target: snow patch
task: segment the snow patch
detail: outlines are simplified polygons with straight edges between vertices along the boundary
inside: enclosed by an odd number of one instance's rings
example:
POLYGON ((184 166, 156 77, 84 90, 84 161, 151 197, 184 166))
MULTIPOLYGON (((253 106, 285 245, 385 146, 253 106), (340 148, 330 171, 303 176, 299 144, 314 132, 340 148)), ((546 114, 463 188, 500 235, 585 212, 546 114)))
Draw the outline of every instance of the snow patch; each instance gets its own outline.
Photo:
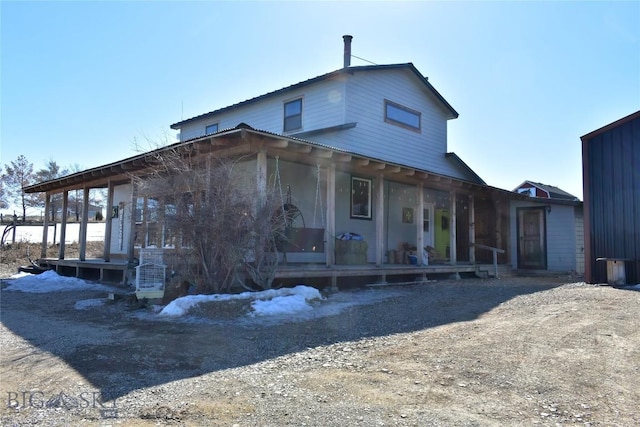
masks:
POLYGON ((90 299, 77 301, 74 306, 76 310, 86 310, 91 308, 94 307, 104 305, 107 300, 103 298, 98 298, 96 299, 90 299))
POLYGON ((16 291, 28 293, 43 293, 67 291, 88 290, 111 290, 109 287, 77 278, 58 275, 55 271, 49 270, 39 274, 19 273, 10 277, 7 281, 8 285, 4 290, 11 291, 16 291))
POLYGON ((278 315, 297 312, 312 309, 309 301, 323 299, 320 293, 317 289, 304 285, 299 285, 293 288, 274 289, 258 292, 245 292, 238 294, 191 295, 178 298, 167 305, 160 313, 160 315, 177 317, 186 315, 189 310, 200 303, 207 302, 238 300, 252 300, 253 315, 278 315))

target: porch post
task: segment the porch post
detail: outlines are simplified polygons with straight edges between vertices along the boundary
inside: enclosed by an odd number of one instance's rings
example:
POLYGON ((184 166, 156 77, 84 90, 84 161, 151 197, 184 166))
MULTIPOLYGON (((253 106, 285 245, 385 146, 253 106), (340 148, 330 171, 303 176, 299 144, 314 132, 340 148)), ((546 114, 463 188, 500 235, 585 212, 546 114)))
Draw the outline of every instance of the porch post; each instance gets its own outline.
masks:
POLYGON ((335 163, 331 162, 327 168, 326 189, 326 221, 325 236, 326 242, 325 246, 326 266, 330 267, 335 264, 335 195, 336 194, 335 187, 336 180, 335 177, 335 163))
POLYGON ((508 261, 510 259, 510 255, 509 248, 503 248, 502 222, 502 203, 500 199, 495 200, 496 224, 496 234, 495 239, 496 237, 495 247, 502 249, 505 249, 506 256, 508 261))
POLYGON ((384 174, 380 173, 376 178, 376 203, 375 207, 376 225, 375 261, 378 267, 382 266, 384 257, 384 174))
POLYGON ((63 191, 62 216, 61 220, 60 237, 59 253, 58 258, 61 259, 65 259, 65 249, 66 233, 68 214, 67 216, 68 206, 68 190, 63 191))
POLYGON ((110 179, 108 182, 108 193, 107 204, 105 214, 105 234, 104 241, 103 258, 105 262, 110 262, 111 242, 113 220, 112 216, 114 195, 114 185, 110 179))
POLYGON ((417 260, 418 258, 417 265, 424 265, 423 259, 424 247, 424 197, 423 184, 424 183, 420 182, 417 187, 417 193, 416 221, 416 234, 417 260))
MULTIPOLYGON (((140 229, 141 237, 141 247, 146 248, 148 245, 148 223, 147 225, 148 217, 148 196, 143 196, 141 231, 140 229)), ((194 198, 194 210, 195 208, 197 198, 194 193, 193 200, 194 198)))
POLYGON ((469 213, 468 211, 469 216, 469 261, 473 264, 475 264, 475 213, 474 198, 473 194, 469 194, 469 213))
MULTIPOLYGON (((132 190, 130 206, 130 229, 128 237, 127 246, 127 258, 129 263, 133 263, 134 257, 135 236, 136 232, 136 219, 137 197, 137 187, 136 183, 132 180, 131 182, 132 190)), ((122 217, 123 222, 125 218, 124 215, 125 213, 123 208, 122 217)))
POLYGON ((457 249, 456 242, 457 238, 456 225, 457 207, 456 194, 454 190, 450 192, 450 209, 451 213, 450 226, 450 263, 454 266, 457 262, 457 249))
POLYGON ((87 232, 89 197, 89 188, 84 186, 83 191, 83 213, 81 221, 79 241, 80 247, 79 252, 79 256, 81 261, 85 261, 86 257, 86 248, 87 232))
POLYGON ((262 205, 266 200, 267 188, 267 154, 265 149, 261 148, 257 154, 257 167, 256 171, 257 177, 257 183, 258 199, 262 205))
POLYGON ((41 253, 40 258, 46 258, 46 250, 48 242, 48 237, 49 217, 48 215, 50 207, 50 198, 51 196, 47 193, 45 193, 45 211, 43 225, 43 237, 41 249, 41 253))

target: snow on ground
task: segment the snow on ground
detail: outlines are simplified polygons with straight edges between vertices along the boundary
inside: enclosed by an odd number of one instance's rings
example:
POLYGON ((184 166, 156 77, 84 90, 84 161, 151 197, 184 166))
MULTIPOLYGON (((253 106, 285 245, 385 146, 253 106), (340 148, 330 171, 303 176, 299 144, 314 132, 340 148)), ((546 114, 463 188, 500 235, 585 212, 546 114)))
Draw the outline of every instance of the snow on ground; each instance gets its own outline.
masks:
POLYGON ((28 293, 44 293, 64 291, 89 290, 98 290, 109 291, 112 289, 103 285, 73 277, 69 277, 58 275, 54 270, 49 270, 39 274, 19 273, 10 277, 5 281, 9 284, 4 290, 11 291, 18 291, 28 293))
MULTIPOLYGON (((160 314, 165 318, 179 319, 183 321, 199 321, 197 315, 189 314, 190 309, 201 303, 213 301, 226 301, 242 299, 251 301, 252 312, 234 321, 251 328, 257 324, 263 325, 310 320, 339 314, 349 307, 374 304, 383 300, 403 295, 408 291, 395 288, 360 289, 349 291, 342 291, 323 298, 317 289, 303 285, 299 285, 293 288, 286 288, 256 292, 246 292, 239 294, 194 295, 178 298, 163 308, 160 314)), ((143 317, 149 320, 149 315, 143 317)))
POLYGON ((314 288, 302 285, 291 288, 274 289, 258 292, 245 292, 238 294, 191 295, 178 298, 167 305, 160 313, 160 315, 177 317, 186 315, 189 310, 197 304, 205 302, 217 302, 235 300, 252 300, 253 315, 265 315, 289 313, 308 310, 312 308, 309 302, 315 300, 321 300, 322 296, 318 290, 314 288))
POLYGON ((85 310, 105 304, 107 300, 106 298, 98 298, 94 299, 90 299, 77 301, 75 304, 75 309, 78 310, 85 310))

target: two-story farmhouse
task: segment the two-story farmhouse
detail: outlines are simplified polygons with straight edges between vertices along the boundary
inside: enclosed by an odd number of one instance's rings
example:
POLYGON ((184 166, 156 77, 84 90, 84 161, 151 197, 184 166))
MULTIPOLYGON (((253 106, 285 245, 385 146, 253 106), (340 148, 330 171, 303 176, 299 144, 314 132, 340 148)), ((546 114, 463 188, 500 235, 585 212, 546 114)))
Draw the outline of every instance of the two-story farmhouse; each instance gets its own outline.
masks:
MULTIPOLYGON (((517 265, 509 249, 514 247, 516 237, 510 226, 511 200, 528 199, 524 196, 489 186, 456 155, 447 150, 447 122, 459 114, 411 63, 390 65, 350 66, 350 36, 344 36, 344 68, 239 103, 175 123, 170 127, 180 132, 178 146, 192 146, 198 154, 218 157, 243 155, 243 170, 263 192, 269 182, 277 182, 290 204, 295 206, 304 220, 298 224, 298 240, 276 273, 276 277, 297 279, 328 278, 334 284, 351 276, 372 276, 372 280, 386 280, 392 276, 472 273, 497 274, 496 264, 517 265), (362 240, 348 244, 339 239, 348 233, 360 235, 362 240), (481 263, 493 265, 481 272, 481 263)), ((94 268, 102 278, 113 270, 124 269, 134 261, 138 249, 148 246, 170 249, 167 227, 148 223, 159 219, 145 213, 152 198, 156 206, 165 202, 149 194, 137 194, 132 183, 131 174, 143 176, 154 154, 144 153, 118 162, 28 187, 26 191, 64 194, 73 189, 108 188, 108 203, 114 213, 107 216, 103 260, 86 260, 82 249, 80 260, 65 260, 63 243, 58 259, 40 260, 64 272, 90 275, 94 268)))

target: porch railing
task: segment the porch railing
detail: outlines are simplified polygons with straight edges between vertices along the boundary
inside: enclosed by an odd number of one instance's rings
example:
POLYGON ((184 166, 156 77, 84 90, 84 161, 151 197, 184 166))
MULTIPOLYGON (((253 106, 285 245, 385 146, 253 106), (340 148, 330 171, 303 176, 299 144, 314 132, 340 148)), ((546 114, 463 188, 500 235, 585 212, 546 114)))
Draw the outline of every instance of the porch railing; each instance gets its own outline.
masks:
POLYGON ((477 248, 492 251, 492 255, 494 271, 494 277, 498 278, 498 273, 497 254, 500 253, 505 253, 505 250, 480 244, 474 243, 472 243, 471 246, 477 248))

